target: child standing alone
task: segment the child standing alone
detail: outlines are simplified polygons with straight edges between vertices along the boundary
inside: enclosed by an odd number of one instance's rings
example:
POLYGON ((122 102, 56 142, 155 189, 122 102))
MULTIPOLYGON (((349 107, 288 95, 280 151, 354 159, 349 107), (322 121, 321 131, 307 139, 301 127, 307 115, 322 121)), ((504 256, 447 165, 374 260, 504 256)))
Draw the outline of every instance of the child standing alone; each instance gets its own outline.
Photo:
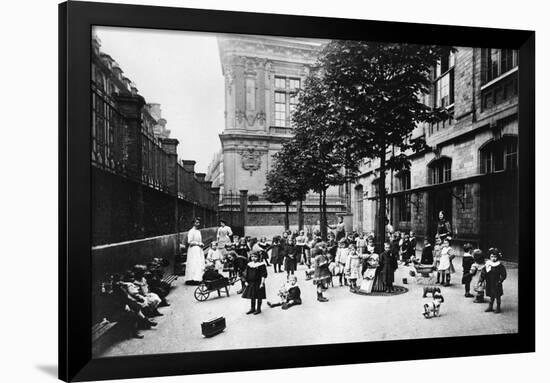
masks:
POLYGON ((496 299, 497 305, 494 313, 501 313, 501 297, 503 294, 503 281, 507 278, 507 273, 505 267, 500 261, 501 256, 500 251, 496 248, 492 248, 488 250, 490 258, 481 273, 481 281, 485 283, 485 289, 486 295, 490 297, 490 302, 488 307, 484 312, 493 312, 493 306, 496 299))
POLYGON ((248 263, 244 272, 244 278, 246 286, 242 294, 242 298, 249 299, 251 300, 251 305, 250 310, 245 314, 252 314, 256 315, 261 313, 262 300, 266 298, 265 281, 267 277, 267 271, 265 263, 260 261, 259 253, 253 252, 250 256, 250 262, 248 263))

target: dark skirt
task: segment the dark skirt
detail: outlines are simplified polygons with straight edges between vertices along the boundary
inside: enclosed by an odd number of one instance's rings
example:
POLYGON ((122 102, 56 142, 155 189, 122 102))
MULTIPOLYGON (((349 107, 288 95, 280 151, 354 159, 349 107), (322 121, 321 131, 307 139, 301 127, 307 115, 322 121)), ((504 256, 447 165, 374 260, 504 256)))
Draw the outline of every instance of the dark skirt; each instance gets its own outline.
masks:
POLYGON ((248 283, 244 290, 242 294, 242 298, 247 299, 265 299, 266 295, 265 286, 264 287, 260 287, 260 282, 250 282, 252 283, 248 283))
POLYGON ((271 250, 271 254, 270 263, 275 264, 279 264, 279 250, 278 246, 274 246, 271 250))
POLYGON ((372 288, 372 292, 383 292, 387 289, 386 288, 383 281, 381 277, 381 269, 379 266, 376 271, 372 288))
POLYGON ((297 267, 297 260, 289 257, 285 257, 284 263, 284 267, 285 271, 296 271, 297 267))
POLYGON ((324 265, 315 269, 314 274, 314 279, 313 283, 322 282, 326 280, 329 280, 332 276, 327 264, 324 265))

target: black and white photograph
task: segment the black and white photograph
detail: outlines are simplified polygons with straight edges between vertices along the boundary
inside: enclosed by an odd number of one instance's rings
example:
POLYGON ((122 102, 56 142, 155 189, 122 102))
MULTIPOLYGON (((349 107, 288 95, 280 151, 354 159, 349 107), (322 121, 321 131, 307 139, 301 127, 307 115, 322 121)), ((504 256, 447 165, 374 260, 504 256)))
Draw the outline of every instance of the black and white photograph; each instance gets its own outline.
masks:
POLYGON ((550 258, 546 254, 549 208, 548 104, 550 29, 543 2, 503 0, 418 1, 288 0, 31 0, 3 3, 2 37, 3 145, 0 153, 2 168, 2 285, 5 298, 2 313, 2 382, 90 381, 139 382, 308 383, 375 382, 518 383, 530 376, 543 376, 550 351, 547 298, 550 258))
POLYGON ((518 333, 519 207, 518 93, 519 59, 515 49, 275 36, 96 26, 91 30, 91 126, 92 354, 95 358, 159 354, 507 334, 518 333))

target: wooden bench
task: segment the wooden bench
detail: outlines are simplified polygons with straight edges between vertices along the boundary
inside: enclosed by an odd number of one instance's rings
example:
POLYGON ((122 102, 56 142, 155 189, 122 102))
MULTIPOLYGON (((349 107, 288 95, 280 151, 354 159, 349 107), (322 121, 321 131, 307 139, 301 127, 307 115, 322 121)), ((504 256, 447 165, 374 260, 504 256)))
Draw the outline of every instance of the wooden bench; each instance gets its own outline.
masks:
POLYGON ((115 330, 119 324, 118 322, 111 322, 104 320, 103 322, 97 323, 92 326, 92 355, 96 356, 103 352, 105 348, 109 346, 112 342, 115 337, 115 330))
POLYGON ((166 284, 172 285, 173 282, 178 279, 178 275, 174 274, 167 274, 163 277, 162 282, 168 283, 166 284))

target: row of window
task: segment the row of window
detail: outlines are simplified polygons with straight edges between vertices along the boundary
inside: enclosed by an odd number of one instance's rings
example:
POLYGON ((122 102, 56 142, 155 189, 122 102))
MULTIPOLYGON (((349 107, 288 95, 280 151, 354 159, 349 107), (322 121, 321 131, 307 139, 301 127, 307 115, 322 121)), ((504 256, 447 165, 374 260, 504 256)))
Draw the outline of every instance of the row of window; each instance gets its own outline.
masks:
MULTIPOLYGON (((492 142, 483 147, 481 151, 481 172, 485 174, 501 172, 516 169, 518 160, 517 149, 517 137, 506 137, 492 142)), ((451 181, 451 159, 445 157, 436 161, 429 166, 430 181, 433 185, 451 181)), ((397 210, 398 221, 407 222, 411 221, 411 194, 403 194, 395 197, 395 206, 397 210)), ((402 191, 410 189, 410 171, 402 171, 396 176, 397 182, 397 191, 402 191)), ((373 187, 375 195, 378 195, 379 187, 379 183, 375 181, 373 187)), ((502 213, 493 214, 496 219, 502 213)))
MULTIPOLYGON (((431 106, 437 108, 448 108, 452 113, 452 109, 455 99, 455 72, 456 54, 450 50, 435 64, 432 88, 432 95, 431 106)), ((504 49, 483 48, 481 51, 481 84, 482 86, 508 73, 518 66, 518 50, 504 49)), ((517 77, 512 76, 503 81, 490 89, 484 89, 482 93, 482 104, 481 106, 483 110, 489 109, 517 95, 517 77)), ((452 121, 452 116, 449 120, 429 125, 429 131, 430 135, 451 125, 452 121)))
MULTIPOLYGON (((517 146, 518 142, 516 136, 506 136, 484 146, 481 150, 480 170, 482 174, 488 174, 517 169, 518 159, 517 146)), ((428 171, 429 183, 434 185, 452 181, 452 160, 448 157, 443 157, 432 162, 428 167, 428 171)), ((409 170, 399 172, 396 176, 395 191, 405 191, 411 189, 411 174, 409 170)), ((372 183, 373 189, 373 193, 375 196, 379 195, 379 180, 377 179, 372 183)))

